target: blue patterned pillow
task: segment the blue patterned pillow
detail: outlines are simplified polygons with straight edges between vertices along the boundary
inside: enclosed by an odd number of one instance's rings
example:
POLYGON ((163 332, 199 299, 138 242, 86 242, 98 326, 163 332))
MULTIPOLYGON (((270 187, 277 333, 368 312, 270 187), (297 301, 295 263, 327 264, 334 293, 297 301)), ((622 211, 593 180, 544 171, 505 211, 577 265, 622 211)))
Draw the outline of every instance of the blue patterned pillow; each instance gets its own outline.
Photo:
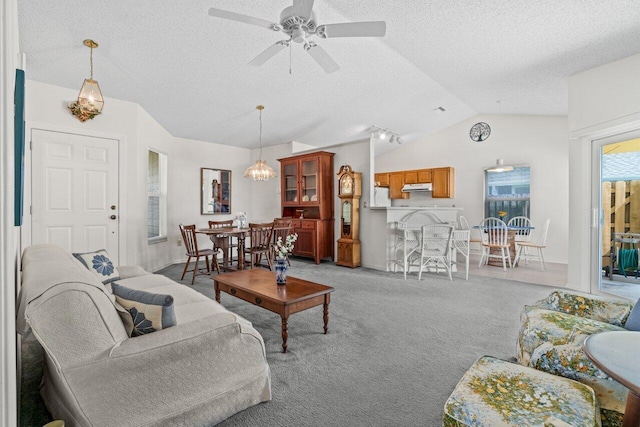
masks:
POLYGON ((114 282, 111 286, 117 302, 126 310, 126 313, 119 312, 129 336, 135 337, 171 327, 176 325, 176 321, 173 303, 173 297, 170 295, 156 294, 138 290, 134 290, 118 284, 114 282))
POLYGON ((95 273, 103 284, 106 284, 120 279, 118 270, 110 259, 108 253, 103 249, 97 251, 85 253, 75 253, 73 254, 86 268, 95 273))

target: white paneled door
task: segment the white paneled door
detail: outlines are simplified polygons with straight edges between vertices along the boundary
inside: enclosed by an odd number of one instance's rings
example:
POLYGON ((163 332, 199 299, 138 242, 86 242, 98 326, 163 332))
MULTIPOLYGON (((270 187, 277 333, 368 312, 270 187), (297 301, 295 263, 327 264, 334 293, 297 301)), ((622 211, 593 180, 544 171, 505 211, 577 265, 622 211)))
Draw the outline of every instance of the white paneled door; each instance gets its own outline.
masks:
POLYGON ((118 168, 118 140, 37 129, 32 129, 32 243, 51 243, 56 244, 72 252, 87 252, 105 248, 113 261, 118 262, 119 217, 118 168))

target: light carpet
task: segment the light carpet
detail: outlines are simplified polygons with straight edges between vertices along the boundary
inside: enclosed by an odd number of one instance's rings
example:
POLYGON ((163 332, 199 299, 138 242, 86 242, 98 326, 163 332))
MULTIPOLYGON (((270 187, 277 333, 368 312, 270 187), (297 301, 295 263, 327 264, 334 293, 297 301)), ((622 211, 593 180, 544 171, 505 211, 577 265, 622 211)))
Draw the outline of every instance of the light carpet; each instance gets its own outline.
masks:
MULTIPOLYGON (((233 416, 219 425, 229 426, 440 426, 445 401, 466 370, 483 354, 505 359, 513 358, 522 307, 548 295, 551 287, 471 275, 469 281, 464 281, 461 273, 455 273, 453 282, 443 275, 425 274, 420 282, 414 273, 405 281, 400 273, 394 274, 363 268, 351 269, 324 262, 318 266, 304 259, 292 258, 289 275, 335 287, 329 310, 329 332, 323 335, 322 306, 292 315, 289 319, 288 354, 281 353, 281 322, 278 315, 223 293, 220 301, 225 307, 251 321, 264 338, 272 377, 272 401, 257 405, 233 416)), ((212 279, 199 275, 193 288, 210 297, 214 296, 212 279)), ((173 265, 159 272, 190 287, 191 278, 180 281, 183 265, 173 265)), ((23 389, 23 398, 35 393, 23 389)), ((31 412, 23 404, 21 413, 31 412)))

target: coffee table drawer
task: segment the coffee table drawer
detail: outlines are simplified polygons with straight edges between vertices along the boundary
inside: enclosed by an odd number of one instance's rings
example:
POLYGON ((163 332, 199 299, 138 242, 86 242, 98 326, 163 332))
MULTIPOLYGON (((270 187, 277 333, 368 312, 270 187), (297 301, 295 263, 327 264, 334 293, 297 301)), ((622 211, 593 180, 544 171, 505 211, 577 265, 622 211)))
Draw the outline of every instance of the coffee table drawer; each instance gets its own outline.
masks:
POLYGON ((279 305, 254 294, 241 289, 238 289, 232 286, 220 284, 220 290, 228 293, 233 296, 241 299, 245 301, 262 307, 268 310, 276 313, 280 313, 279 305))

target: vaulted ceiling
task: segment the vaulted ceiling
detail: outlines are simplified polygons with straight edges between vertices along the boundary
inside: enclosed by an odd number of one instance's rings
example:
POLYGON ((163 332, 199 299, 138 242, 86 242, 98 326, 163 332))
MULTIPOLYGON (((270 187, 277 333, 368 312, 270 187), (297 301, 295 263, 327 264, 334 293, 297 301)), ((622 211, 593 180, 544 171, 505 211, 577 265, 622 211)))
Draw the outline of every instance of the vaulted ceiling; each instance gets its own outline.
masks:
POLYGON ((260 27, 208 16, 211 7, 278 22, 280 13, 292 0, 196 0, 185 2, 163 0, 111 1, 23 0, 19 2, 20 45, 27 58, 27 78, 77 90, 89 73, 89 50, 81 42, 90 37, 101 45, 94 52, 94 75, 107 99, 103 114, 109 114, 109 97, 137 102, 174 136, 251 148, 258 146, 258 104, 264 104, 263 145, 270 145, 293 141, 320 146, 367 138, 372 124, 398 133, 406 143, 479 113, 567 115, 567 82, 569 75, 640 52, 640 1, 636 0, 401 0, 315 0, 314 9, 319 24, 386 20, 386 35, 381 38, 314 38, 342 68, 327 75, 299 44, 295 43, 259 67, 247 65, 256 55, 282 38, 283 34, 260 27), (442 106, 446 112, 433 111, 442 106))

